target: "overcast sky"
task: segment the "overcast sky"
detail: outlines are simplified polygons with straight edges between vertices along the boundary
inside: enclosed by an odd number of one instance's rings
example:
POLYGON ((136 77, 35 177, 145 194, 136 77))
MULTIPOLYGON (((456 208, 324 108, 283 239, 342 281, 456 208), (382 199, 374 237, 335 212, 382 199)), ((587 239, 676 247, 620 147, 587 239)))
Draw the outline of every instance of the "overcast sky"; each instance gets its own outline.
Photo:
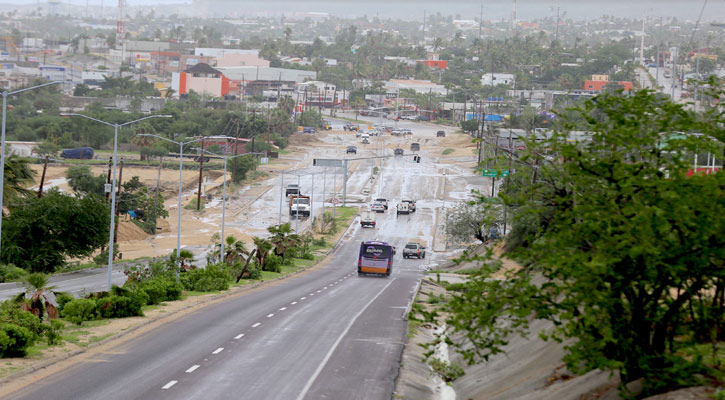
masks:
MULTIPOLYGON (((513 10, 513 0, 455 0, 451 1, 429 0, 261 0, 195 0, 199 3, 211 4, 213 8, 239 10, 260 13, 302 12, 306 11, 325 12, 344 17, 361 15, 413 19, 422 19, 424 10, 429 14, 439 12, 444 15, 459 15, 465 19, 472 19, 479 16, 481 5, 484 5, 484 19, 495 19, 508 18, 513 10)), ((518 19, 534 19, 554 14, 557 6, 561 13, 576 19, 593 18, 603 15, 612 15, 620 17, 640 18, 645 13, 651 16, 675 16, 681 19, 696 20, 705 0, 553 0, 517 0, 516 9, 518 19)), ((725 0, 709 0, 703 15, 703 21, 714 21, 725 22, 725 0)), ((108 9, 117 7, 117 0, 67 0, 62 2, 84 7, 88 5, 108 9)), ((160 4, 174 4, 185 3, 191 5, 192 0, 126 0, 129 6, 160 4)), ((0 4, 16 4, 29 5, 46 3, 46 1, 28 0, 0 0, 0 4)))

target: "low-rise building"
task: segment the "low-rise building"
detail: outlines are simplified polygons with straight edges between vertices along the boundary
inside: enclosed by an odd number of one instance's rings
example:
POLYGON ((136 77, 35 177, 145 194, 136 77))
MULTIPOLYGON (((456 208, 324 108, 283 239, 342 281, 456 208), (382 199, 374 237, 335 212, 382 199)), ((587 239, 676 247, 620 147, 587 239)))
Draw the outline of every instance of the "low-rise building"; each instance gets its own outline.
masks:
POLYGON ((434 83, 429 80, 411 80, 391 79, 385 83, 386 92, 391 94, 406 89, 412 90, 418 93, 429 94, 429 93, 442 94, 446 94, 447 90, 445 86, 434 83))
POLYGON ((192 90, 197 93, 204 95, 215 97, 223 97, 229 95, 230 81, 221 71, 213 68, 207 64, 199 63, 179 73, 173 73, 172 78, 172 87, 179 96, 188 94, 192 90))
POLYGON ((515 78, 514 74, 506 73, 487 73, 482 75, 481 84, 483 86, 494 86, 505 85, 512 86, 515 82, 515 78))

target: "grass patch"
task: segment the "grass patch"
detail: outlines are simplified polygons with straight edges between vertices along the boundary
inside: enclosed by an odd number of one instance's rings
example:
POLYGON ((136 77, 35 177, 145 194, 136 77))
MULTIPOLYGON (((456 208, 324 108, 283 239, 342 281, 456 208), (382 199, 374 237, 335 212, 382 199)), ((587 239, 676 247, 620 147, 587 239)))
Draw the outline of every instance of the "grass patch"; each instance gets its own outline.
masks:
POLYGON ((418 328, 422 325, 422 321, 415 319, 410 319, 409 317, 408 322, 408 331, 407 335, 409 339, 413 338, 417 332, 418 328))
POLYGON ((104 335, 98 336, 91 336, 89 339, 89 343, 94 343, 99 342, 105 339, 114 335, 116 333, 109 333, 104 335))
POLYGON ((66 264, 54 272, 53 274, 66 273, 81 270, 94 268, 98 268, 99 266, 92 262, 87 263, 70 263, 66 264))
POLYGON ((451 148, 446 148, 446 149, 442 151, 443 156, 444 155, 447 155, 452 153, 456 150, 451 148))
MULTIPOLYGON (((184 206, 185 209, 192 210, 196 210, 197 208, 197 197, 193 197, 191 201, 184 206)), ((203 210, 205 205, 205 200, 203 197, 201 200, 201 205, 200 210, 203 210)))

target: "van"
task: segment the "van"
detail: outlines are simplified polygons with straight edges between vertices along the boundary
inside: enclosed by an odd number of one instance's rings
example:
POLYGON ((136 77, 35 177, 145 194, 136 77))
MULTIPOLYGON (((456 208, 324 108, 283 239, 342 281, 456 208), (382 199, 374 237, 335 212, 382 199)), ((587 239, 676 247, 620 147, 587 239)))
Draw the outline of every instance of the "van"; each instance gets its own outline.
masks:
POLYGON ((361 214, 361 218, 360 223, 363 228, 368 226, 374 228, 376 224, 376 212, 372 211, 362 211, 361 214))
POLYGON ((399 202, 397 206, 397 215, 404 214, 410 214, 410 207, 408 203, 406 202, 399 202))
POLYGON ((361 137, 362 140, 365 140, 370 138, 370 135, 367 133, 362 133, 360 137, 361 137))

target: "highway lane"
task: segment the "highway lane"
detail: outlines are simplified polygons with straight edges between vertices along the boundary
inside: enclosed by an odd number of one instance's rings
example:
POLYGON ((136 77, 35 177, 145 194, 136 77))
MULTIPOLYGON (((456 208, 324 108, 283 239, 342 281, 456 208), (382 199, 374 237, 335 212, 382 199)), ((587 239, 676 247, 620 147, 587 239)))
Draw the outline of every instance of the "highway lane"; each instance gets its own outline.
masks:
POLYGON ((393 202, 388 213, 379 215, 377 229, 363 229, 355 224, 337 250, 323 266, 296 277, 278 282, 269 287, 233 297, 222 303, 207 307, 141 336, 132 342, 121 344, 79 362, 8 397, 19 399, 43 398, 66 399, 191 399, 199 398, 292 399, 343 398, 348 399, 387 399, 391 396, 405 337, 407 324, 402 315, 412 299, 414 288, 422 275, 420 265, 429 262, 431 253, 426 260, 403 260, 401 250, 396 256, 394 273, 389 277, 357 277, 355 267, 360 241, 374 238, 390 241, 400 250, 411 237, 431 243, 437 209, 433 205, 441 180, 434 163, 413 164, 410 160, 393 159, 383 165, 381 193, 389 192, 392 199, 404 195, 424 200, 415 215, 395 217, 393 202))

